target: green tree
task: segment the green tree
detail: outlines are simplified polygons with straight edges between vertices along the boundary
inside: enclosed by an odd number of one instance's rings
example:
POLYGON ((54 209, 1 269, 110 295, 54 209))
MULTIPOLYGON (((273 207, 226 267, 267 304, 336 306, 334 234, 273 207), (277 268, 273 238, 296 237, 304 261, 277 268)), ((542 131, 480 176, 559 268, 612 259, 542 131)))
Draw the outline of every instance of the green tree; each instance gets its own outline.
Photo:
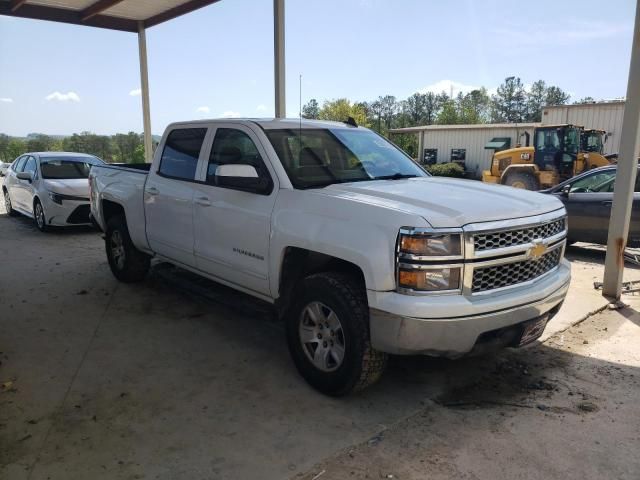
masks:
POLYGON ((302 111, 302 117, 308 119, 318 119, 319 117, 320 109, 318 103, 316 99, 312 99, 303 106, 302 111))
POLYGON ((11 138, 8 143, 7 150, 7 158, 11 161, 15 160, 19 156, 29 151, 26 142, 20 139, 16 138, 11 138))
POLYGON ((585 97, 583 97, 580 99, 572 103, 577 104, 586 104, 595 103, 596 101, 593 97, 589 96, 585 97))
POLYGON ((444 92, 440 94, 434 94, 433 92, 429 92, 425 94, 425 116, 424 120, 426 125, 430 125, 436 122, 437 116, 440 110, 444 104, 448 99, 448 95, 444 92))
POLYGON ((367 126, 367 114, 363 104, 359 103, 352 104, 348 99, 343 98, 333 100, 324 102, 318 116, 319 119, 326 120, 340 121, 341 122, 345 121, 352 116, 358 125, 367 126))
POLYGON ((561 88, 555 86, 551 86, 547 88, 545 101, 547 106, 561 105, 565 105, 568 101, 570 99, 570 95, 562 90, 561 88))
POLYGON ((12 159, 14 158, 9 159, 8 154, 8 148, 10 140, 9 136, 5 134, 0 134, 0 161, 7 162, 14 160, 12 159))
POLYGON ((394 117, 398 109, 397 101, 395 96, 391 95, 386 95, 378 98, 379 103, 380 101, 381 109, 381 116, 383 119, 386 130, 390 129, 393 122, 394 117))
POLYGON ((473 90, 465 95, 459 94, 457 98, 458 116, 458 122, 464 124, 471 124, 484 123, 488 121, 490 116, 490 107, 491 101, 486 89, 483 86, 482 88, 473 90))
POLYGON ((383 107, 382 103, 378 100, 376 100, 367 104, 367 110, 368 114, 373 122, 372 124, 374 129, 378 132, 382 132, 382 125, 383 107))
POLYGON ((28 151, 34 152, 45 151, 49 151, 54 142, 53 138, 47 135, 38 133, 39 134, 29 134, 26 141, 28 151))
POLYGON ((437 123, 443 125, 451 125, 460 123, 459 118, 458 111, 455 100, 449 99, 444 102, 444 103, 437 117, 437 123))
POLYGON ((532 84, 531 88, 526 96, 526 120, 532 122, 541 122, 542 110, 546 102, 547 90, 546 83, 542 80, 538 80, 532 84))
POLYGON ((422 94, 417 92, 407 98, 408 99, 402 103, 402 110, 410 120, 413 127, 425 122, 426 117, 426 101, 427 94, 422 94))
POLYGON ((519 77, 512 76, 505 79, 504 83, 497 88, 497 92, 492 98, 492 121, 498 123, 506 123, 522 122, 526 117, 526 97, 524 87, 519 77))

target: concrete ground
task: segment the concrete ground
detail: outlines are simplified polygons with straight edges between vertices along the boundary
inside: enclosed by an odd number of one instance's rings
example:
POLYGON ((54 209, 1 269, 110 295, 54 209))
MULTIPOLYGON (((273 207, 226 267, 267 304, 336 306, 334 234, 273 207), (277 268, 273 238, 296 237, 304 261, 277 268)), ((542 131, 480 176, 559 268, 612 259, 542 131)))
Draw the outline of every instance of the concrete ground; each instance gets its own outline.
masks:
MULTIPOLYGON (((601 278, 603 251, 581 247, 568 249, 574 275, 571 293, 559 316, 548 327, 553 336, 535 347, 482 358, 452 361, 424 358, 393 358, 383 381, 366 391, 342 400, 323 397, 304 384, 290 361, 281 328, 261 304, 210 282, 194 282, 190 276, 163 265, 155 266, 147 282, 135 285, 118 284, 108 269, 100 236, 93 231, 78 229, 41 234, 26 217, 10 218, 0 211, 0 479, 262 478, 441 478, 539 477, 598 478, 639 478, 640 472, 636 450, 640 421, 637 406, 638 383, 638 317, 632 309, 604 313, 566 331, 571 324, 606 305, 590 283, 601 278)), ((627 274, 640 277, 637 269, 627 274)))

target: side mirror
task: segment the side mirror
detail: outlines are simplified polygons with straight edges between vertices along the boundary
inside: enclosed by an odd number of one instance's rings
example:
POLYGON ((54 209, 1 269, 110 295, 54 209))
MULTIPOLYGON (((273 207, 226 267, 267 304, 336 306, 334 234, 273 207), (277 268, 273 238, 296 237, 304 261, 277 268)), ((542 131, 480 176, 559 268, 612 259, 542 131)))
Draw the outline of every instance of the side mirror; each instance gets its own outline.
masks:
POLYGON ((572 185, 568 184, 564 186, 563 186, 560 192, 563 196, 568 197, 571 190, 571 186, 572 185))
POLYGON ((31 172, 20 172, 15 176, 20 180, 26 180, 30 182, 32 182, 33 178, 33 176, 31 172))
POLYGON ((241 164, 227 164, 218 166, 215 173, 215 181, 217 186, 232 188, 240 190, 258 193, 268 193, 271 187, 270 181, 264 178, 260 178, 255 167, 251 165, 241 164))

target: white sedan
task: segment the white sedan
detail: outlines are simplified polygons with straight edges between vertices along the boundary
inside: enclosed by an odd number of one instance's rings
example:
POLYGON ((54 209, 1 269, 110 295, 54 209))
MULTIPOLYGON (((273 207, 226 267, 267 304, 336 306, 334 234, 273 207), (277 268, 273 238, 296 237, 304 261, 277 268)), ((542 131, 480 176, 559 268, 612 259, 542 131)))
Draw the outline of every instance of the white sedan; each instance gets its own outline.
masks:
POLYGON ((34 219, 39 230, 45 231, 52 226, 62 226, 90 224, 89 192, 88 177, 91 166, 105 163, 100 158, 85 154, 62 152, 37 152, 25 154, 16 159, 8 170, 2 186, 6 210, 9 215, 23 214, 34 219))
POLYGON ((4 176, 7 174, 9 167, 10 169, 11 163, 9 162, 4 162, 0 161, 0 176, 4 176))

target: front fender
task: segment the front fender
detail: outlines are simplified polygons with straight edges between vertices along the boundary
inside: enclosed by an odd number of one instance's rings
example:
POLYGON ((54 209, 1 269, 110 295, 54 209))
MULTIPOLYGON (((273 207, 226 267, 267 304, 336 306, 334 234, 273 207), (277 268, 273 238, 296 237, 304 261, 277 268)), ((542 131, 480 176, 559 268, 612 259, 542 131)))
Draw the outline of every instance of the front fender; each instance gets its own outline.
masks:
POLYGON ((288 247, 296 247, 331 256, 355 264, 362 270, 367 290, 388 291, 395 289, 395 253, 397 236, 400 228, 404 226, 429 226, 421 217, 381 207, 334 197, 297 190, 282 190, 278 198, 272 219, 272 233, 270 247, 270 288, 274 297, 278 296, 280 273, 285 252, 288 247))

